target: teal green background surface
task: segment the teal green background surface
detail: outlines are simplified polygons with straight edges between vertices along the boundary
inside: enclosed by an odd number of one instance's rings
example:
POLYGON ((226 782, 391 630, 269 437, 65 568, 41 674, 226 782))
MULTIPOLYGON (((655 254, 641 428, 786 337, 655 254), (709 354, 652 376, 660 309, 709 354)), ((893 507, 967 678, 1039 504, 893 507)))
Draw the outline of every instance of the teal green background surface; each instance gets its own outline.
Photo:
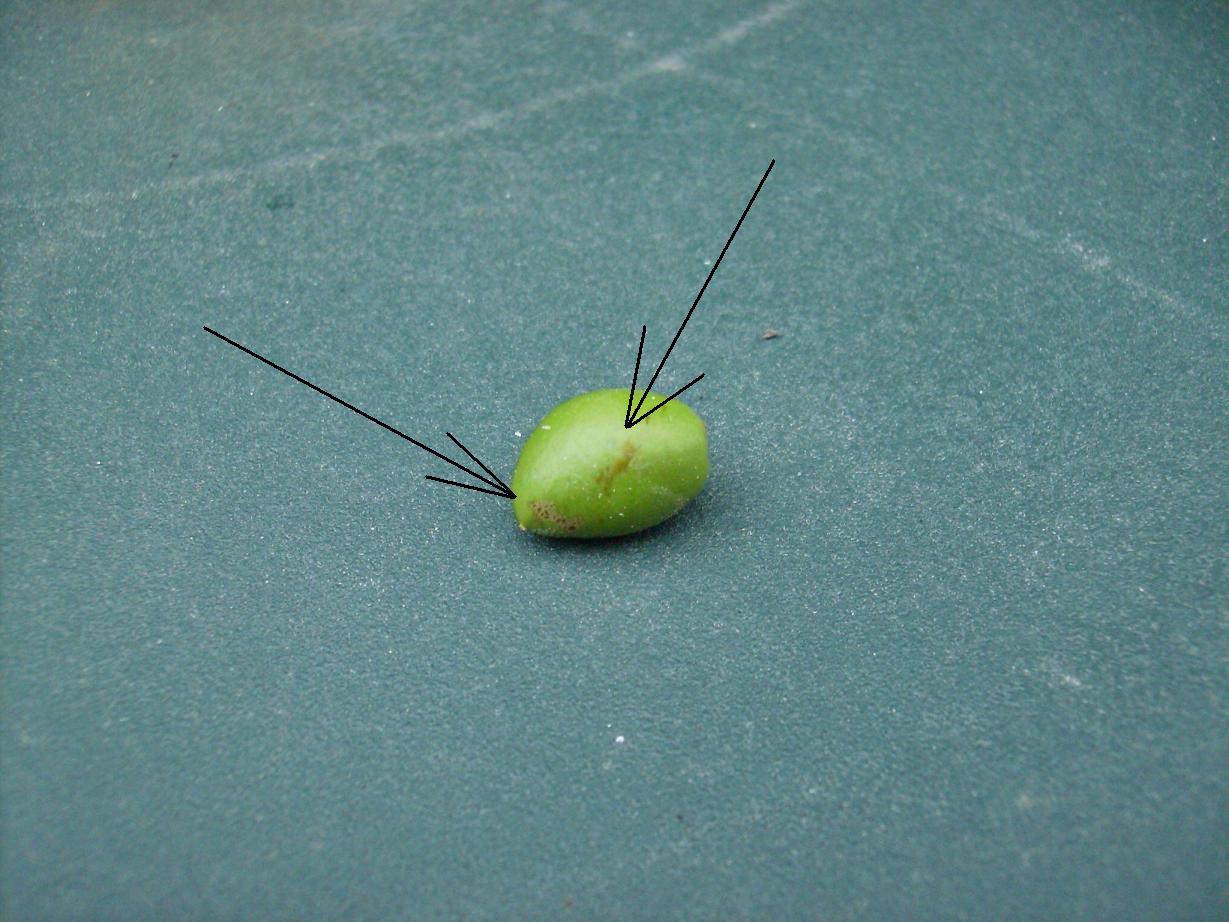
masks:
POLYGON ((0 12, 3 704, 0 894, 5 918, 821 919, 1201 919, 1229 913, 1229 437, 1227 169, 1229 22, 1224 4, 924 2, 389 3, 154 3, 6 3, 0 12), (442 451, 451 430, 505 479, 536 420, 574 393, 628 384, 642 323, 647 361, 660 358, 761 173, 778 163, 661 377, 666 391, 706 372, 687 400, 708 423, 713 473, 701 497, 663 527, 626 541, 560 544, 520 533, 506 501, 425 481, 450 467, 202 332, 206 323, 442 451))

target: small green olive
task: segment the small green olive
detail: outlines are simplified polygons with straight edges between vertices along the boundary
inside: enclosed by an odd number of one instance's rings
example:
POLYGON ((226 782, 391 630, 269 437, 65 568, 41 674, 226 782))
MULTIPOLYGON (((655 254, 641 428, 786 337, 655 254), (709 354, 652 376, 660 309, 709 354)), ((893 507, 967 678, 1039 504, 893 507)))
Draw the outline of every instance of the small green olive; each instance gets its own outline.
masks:
MULTIPOLYGON (((605 389, 577 396, 552 409, 530 435, 521 451, 511 483, 515 516, 522 528, 545 536, 587 538, 622 536, 650 528, 675 514, 701 491, 708 474, 707 439, 704 424, 693 410, 676 398, 644 419, 645 414, 665 401, 665 396, 650 393, 639 413, 640 421, 630 428, 623 426, 629 398, 627 389, 605 389)), ((643 392, 637 392, 633 407, 643 392)))

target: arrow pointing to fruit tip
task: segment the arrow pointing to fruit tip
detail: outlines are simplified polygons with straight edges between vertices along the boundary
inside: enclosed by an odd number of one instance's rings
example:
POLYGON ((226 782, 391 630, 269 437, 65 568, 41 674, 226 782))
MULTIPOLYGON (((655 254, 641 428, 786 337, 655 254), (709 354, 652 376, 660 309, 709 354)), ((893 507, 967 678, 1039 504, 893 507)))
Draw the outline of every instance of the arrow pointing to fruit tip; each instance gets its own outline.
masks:
POLYGON ((625 415, 624 428, 631 428, 674 399, 703 378, 704 374, 698 376, 644 413, 639 414, 671 353, 707 288, 775 164, 774 157, 759 182, 685 317, 634 409, 632 405, 635 395, 647 326, 642 327, 632 384, 629 392, 628 409, 625 415))
POLYGON ((490 477, 484 476, 435 450, 344 400, 334 395, 211 328, 204 326, 204 330, 212 335, 359 415, 466 473, 485 484, 489 488, 480 487, 428 475, 426 479, 478 492, 514 499, 515 495, 510 488, 452 434, 447 432, 448 437, 490 477))

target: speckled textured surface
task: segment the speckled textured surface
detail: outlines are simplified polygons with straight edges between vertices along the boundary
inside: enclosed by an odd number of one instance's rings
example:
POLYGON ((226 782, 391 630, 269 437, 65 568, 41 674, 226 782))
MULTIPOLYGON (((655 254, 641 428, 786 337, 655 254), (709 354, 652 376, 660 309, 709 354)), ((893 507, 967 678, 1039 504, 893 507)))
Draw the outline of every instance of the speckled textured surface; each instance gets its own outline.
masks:
POLYGON ((3 476, 3 899, 5 918, 1213 918, 1229 907, 1226 351, 1226 13, 1214 4, 665 3, 629 11, 551 1, 506 11, 454 4, 7 4, 0 16, 3 476), (425 482, 447 466, 202 333, 207 323, 438 448, 449 429, 505 477, 534 421, 569 395, 628 382, 641 322, 649 325, 646 356, 659 357, 769 158, 779 163, 662 378, 665 387, 707 373, 688 398, 710 427, 713 473, 701 498, 660 529, 619 543, 558 545, 520 534, 505 501, 425 482))

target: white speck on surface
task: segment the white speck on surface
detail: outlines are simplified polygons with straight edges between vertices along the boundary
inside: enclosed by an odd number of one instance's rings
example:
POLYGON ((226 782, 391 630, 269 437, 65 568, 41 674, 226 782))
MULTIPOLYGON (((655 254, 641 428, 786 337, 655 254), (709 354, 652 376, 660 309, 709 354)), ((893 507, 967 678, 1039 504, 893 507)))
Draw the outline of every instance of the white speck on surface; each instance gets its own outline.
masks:
POLYGON ((683 57, 678 54, 669 54, 657 59, 650 64, 648 69, 652 72, 671 73, 675 73, 684 71, 687 65, 683 57))
POLYGON ((625 744, 625 737, 622 735, 616 735, 614 742, 617 744, 625 744))
POLYGON ((550 430, 552 426, 548 425, 542 425, 541 428, 545 430, 550 430))
POLYGON ((514 435, 517 437, 521 437, 522 433, 519 431, 514 431, 514 435))

